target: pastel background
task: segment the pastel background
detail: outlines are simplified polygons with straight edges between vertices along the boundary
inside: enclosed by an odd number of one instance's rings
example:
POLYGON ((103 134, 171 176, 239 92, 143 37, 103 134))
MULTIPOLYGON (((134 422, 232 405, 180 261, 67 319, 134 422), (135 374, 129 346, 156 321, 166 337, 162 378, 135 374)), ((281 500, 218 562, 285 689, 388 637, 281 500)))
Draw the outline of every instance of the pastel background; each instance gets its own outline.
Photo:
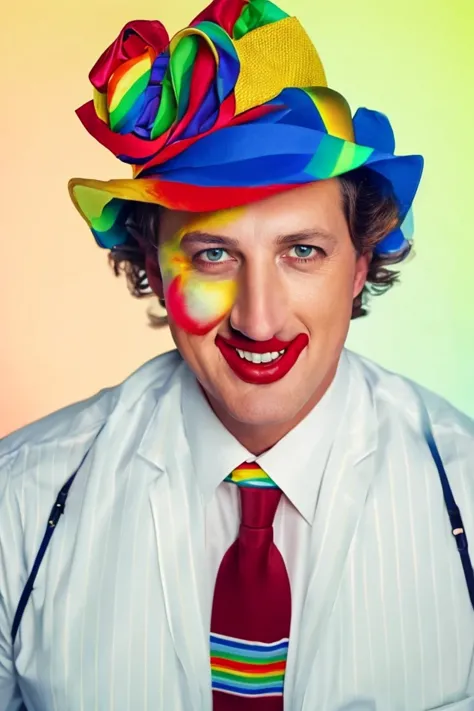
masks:
MULTIPOLYGON (((161 19, 171 33, 181 28, 204 6, 200 0, 180 0, 174 3, 152 0, 82 0, 78 3, 25 1, 7 3, 2 10, 3 28, 0 55, 2 70, 1 150, 0 365, 0 436, 50 412, 122 380, 145 360, 173 347, 168 332, 148 329, 146 319, 147 302, 131 298, 122 279, 115 279, 106 262, 106 253, 98 248, 69 201, 66 186, 69 177, 129 177, 126 169, 84 132, 73 111, 92 96, 86 74, 128 19, 161 19)), ((302 19, 322 56, 330 86, 345 94, 354 111, 360 104, 386 112, 395 128, 399 153, 421 152, 426 158, 426 172, 416 204, 416 258, 402 269, 402 285, 374 301, 371 315, 352 324, 348 345, 355 350, 431 388, 474 417, 474 257, 472 171, 474 157, 472 76, 474 67, 474 12, 471 0, 282 0, 281 7, 302 19)))

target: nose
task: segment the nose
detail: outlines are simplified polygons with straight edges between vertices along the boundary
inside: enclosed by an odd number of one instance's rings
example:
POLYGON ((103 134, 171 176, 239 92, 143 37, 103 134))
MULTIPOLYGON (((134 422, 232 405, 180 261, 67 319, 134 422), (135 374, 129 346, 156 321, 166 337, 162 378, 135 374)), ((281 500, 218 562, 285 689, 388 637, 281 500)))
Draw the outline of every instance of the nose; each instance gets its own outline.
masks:
POLYGON ((230 314, 230 322, 232 327, 251 339, 257 341, 264 341, 272 338, 281 331, 288 317, 289 301, 282 281, 275 266, 271 264, 246 263, 239 276, 238 293, 230 314))

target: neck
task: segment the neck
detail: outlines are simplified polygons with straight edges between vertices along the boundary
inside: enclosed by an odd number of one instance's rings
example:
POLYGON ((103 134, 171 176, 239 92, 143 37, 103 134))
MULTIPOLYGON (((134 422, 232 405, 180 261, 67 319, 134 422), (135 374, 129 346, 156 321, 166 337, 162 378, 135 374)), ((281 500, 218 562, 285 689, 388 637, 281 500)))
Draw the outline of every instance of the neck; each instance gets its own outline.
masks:
POLYGON ((271 448, 302 421, 320 401, 328 389, 334 379, 337 369, 337 362, 317 389, 299 412, 294 417, 287 421, 262 424, 248 423, 237 421, 223 408, 221 403, 217 401, 202 389, 211 407, 216 415, 229 432, 253 455, 258 456, 271 448))

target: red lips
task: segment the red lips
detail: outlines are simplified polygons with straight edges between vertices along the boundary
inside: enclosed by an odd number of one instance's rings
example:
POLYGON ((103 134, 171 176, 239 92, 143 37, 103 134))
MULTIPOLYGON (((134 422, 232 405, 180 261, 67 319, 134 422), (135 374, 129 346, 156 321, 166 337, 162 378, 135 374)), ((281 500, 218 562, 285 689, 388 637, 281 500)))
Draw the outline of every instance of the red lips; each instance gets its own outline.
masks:
POLYGON ((278 381, 289 372, 310 340, 306 334, 300 334, 290 342, 285 342, 275 338, 262 342, 253 341, 242 336, 235 336, 228 339, 217 334, 215 342, 232 371, 243 381, 253 384, 268 384, 278 381), (285 349, 285 353, 276 360, 269 363, 251 363, 237 353, 236 349, 255 353, 278 352, 285 349))

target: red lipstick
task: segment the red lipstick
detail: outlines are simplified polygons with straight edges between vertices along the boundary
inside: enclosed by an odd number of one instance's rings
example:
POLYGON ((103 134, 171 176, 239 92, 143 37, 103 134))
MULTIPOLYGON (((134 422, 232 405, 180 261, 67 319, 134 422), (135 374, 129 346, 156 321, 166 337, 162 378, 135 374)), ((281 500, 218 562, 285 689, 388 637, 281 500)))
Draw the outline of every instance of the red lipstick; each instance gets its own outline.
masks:
POLYGON ((310 338, 305 334, 300 334, 291 341, 282 341, 275 338, 265 341, 254 341, 241 336, 232 337, 227 339, 219 335, 216 336, 216 344, 231 369, 241 380, 253 384, 270 384, 283 378, 295 364, 300 354, 308 344, 310 338), (284 350, 286 351, 275 360, 268 363, 253 363, 240 356, 236 349, 259 354, 284 350))

